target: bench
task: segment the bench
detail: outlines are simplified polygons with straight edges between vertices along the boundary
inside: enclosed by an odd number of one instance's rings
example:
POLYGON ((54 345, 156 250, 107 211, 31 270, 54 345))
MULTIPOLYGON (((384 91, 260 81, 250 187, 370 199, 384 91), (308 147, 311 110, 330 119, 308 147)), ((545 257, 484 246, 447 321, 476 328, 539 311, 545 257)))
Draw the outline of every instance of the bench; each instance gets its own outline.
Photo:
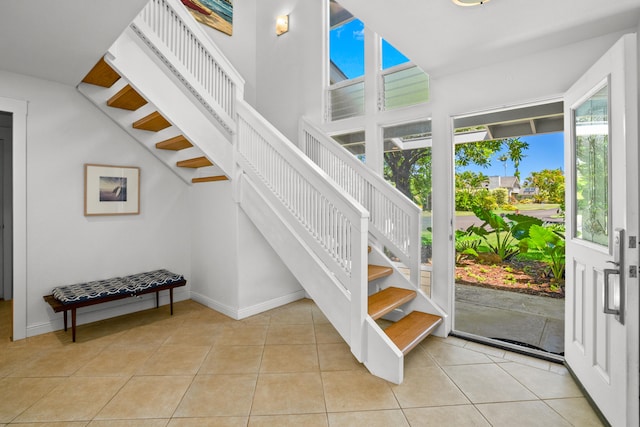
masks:
POLYGON ((161 269, 127 276, 57 287, 53 289, 52 294, 43 297, 56 313, 62 311, 64 312, 64 331, 68 330, 67 317, 67 312, 71 310, 72 340, 76 342, 76 310, 79 308, 155 292, 156 296, 156 308, 159 308, 159 291, 169 290, 170 302, 170 312, 173 316, 173 289, 187 284, 183 276, 161 269))

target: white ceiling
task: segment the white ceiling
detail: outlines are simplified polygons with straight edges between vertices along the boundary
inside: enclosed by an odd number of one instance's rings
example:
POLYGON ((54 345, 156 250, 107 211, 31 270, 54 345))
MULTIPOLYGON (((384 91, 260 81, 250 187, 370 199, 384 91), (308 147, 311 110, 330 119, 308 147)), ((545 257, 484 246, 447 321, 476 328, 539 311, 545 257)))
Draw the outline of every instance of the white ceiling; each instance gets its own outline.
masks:
POLYGON ((640 0, 492 0, 482 5, 471 7, 456 6, 451 0, 336 0, 369 27, 381 35, 432 76, 436 77, 502 61, 621 30, 632 29, 636 30, 640 21, 640 0))
MULTIPOLYGON (((434 77, 516 57, 624 29, 636 29, 640 20, 640 0, 493 0, 478 7, 460 7, 447 0, 340 0, 341 4, 389 41, 434 77)), ((143 7, 147 0, 1 0, 0 5, 0 69, 60 82, 72 85, 76 85, 143 7)))
POLYGON ((0 4, 0 69, 72 85, 76 85, 107 50, 144 6, 148 0, 128 0, 124 1, 104 0, 2 0, 0 4))

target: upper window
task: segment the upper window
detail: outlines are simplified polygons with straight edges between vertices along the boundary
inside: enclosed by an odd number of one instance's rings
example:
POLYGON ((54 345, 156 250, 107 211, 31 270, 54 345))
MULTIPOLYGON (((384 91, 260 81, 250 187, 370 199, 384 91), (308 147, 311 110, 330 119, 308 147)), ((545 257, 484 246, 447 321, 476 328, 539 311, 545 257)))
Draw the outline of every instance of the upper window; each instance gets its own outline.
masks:
POLYGON ((365 53, 364 40, 364 24, 359 19, 350 19, 331 28, 330 33, 330 51, 331 83, 333 84, 345 80, 355 79, 364 76, 365 70, 365 66, 364 57, 365 53))
POLYGON ((394 47, 390 43, 383 39, 381 39, 382 61, 382 70, 385 70, 389 68, 409 62, 409 59, 394 47))

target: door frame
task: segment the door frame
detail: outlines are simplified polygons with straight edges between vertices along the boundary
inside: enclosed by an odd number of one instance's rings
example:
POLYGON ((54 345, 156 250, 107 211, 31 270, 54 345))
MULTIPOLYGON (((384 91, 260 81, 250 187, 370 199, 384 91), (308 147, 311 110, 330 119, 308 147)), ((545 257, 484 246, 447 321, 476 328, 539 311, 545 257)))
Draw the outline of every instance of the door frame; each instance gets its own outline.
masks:
POLYGON ((27 152, 26 148, 27 136, 27 121, 28 101, 0 97, 0 110, 12 113, 13 124, 12 129, 12 134, 13 196, 13 265, 13 329, 12 340, 26 339, 27 323, 27 293, 26 289, 27 279, 27 199, 26 195, 27 175, 27 152))

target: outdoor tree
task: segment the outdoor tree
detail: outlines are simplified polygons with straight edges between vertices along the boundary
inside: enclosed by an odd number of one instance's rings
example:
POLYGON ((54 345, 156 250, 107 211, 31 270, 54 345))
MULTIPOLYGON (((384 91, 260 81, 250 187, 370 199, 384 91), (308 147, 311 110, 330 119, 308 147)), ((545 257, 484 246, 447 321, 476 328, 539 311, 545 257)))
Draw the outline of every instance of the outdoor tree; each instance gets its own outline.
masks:
POLYGON ((539 194, 539 200, 551 203, 564 203, 564 198, 565 182, 564 175, 561 169, 545 169, 538 172, 531 172, 530 176, 526 178, 524 184, 528 187, 538 188, 539 194))
POLYGON ((520 174, 519 167, 520 163, 527 155, 523 153, 529 148, 529 144, 525 141, 523 141, 518 138, 510 138, 503 141, 506 145, 510 160, 511 160, 514 166, 514 175, 520 180, 520 174))
MULTIPOLYGON (((403 150, 389 151, 384 154, 385 163, 384 172, 385 178, 393 183, 398 190, 410 199, 416 201, 412 192, 412 178, 419 192, 424 193, 424 185, 428 184, 430 194, 431 180, 431 148, 422 148, 420 149, 403 150), (415 176, 421 173, 425 173, 428 168, 429 179, 420 178, 420 182, 416 184, 415 176)), ((426 197, 423 193, 421 197, 426 197)))

